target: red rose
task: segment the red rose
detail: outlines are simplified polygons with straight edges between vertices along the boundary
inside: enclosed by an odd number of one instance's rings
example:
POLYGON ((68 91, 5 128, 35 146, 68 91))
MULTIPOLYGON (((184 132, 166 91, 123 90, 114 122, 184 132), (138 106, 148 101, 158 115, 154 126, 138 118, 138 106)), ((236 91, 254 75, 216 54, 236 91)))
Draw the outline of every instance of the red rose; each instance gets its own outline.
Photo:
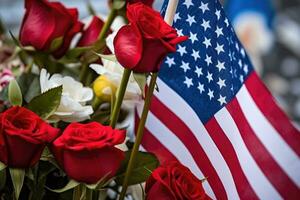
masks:
POLYGON ((131 4, 140 2, 148 6, 152 7, 153 5, 154 0, 127 0, 127 2, 131 4))
POLYGON ((46 145, 54 140, 59 134, 59 129, 54 128, 45 122, 37 115, 31 111, 25 108, 21 107, 13 107, 0 114, 0 161, 10 167, 17 168, 25 168, 30 167, 34 165, 38 162, 43 151, 46 145))
MULTIPOLYGON (((82 35, 77 45, 79 47, 90 46, 94 44, 98 39, 100 33, 104 25, 104 23, 99 17, 95 16, 93 16, 93 18, 91 22, 87 28, 82 32, 82 35)), ((110 54, 112 53, 107 46, 106 46, 103 52, 103 54, 110 54)), ((102 62, 100 58, 97 62, 102 65, 102 62)), ((111 29, 108 33, 112 33, 111 29)))
POLYGON ((78 19, 78 13, 77 9, 68 9, 64 7, 61 3, 57 2, 49 2, 46 0, 25 0, 25 6, 26 10, 24 18, 22 24, 20 32, 20 41, 23 46, 32 46, 41 51, 45 51, 49 52, 52 42, 56 39, 61 38, 62 42, 60 46, 55 49, 51 50, 54 56, 58 58, 64 55, 64 54, 68 49, 72 39, 74 35, 82 30, 83 25, 78 19))
POLYGON ((211 198, 206 195, 202 185, 202 182, 193 175, 190 170, 181 164, 177 162, 172 162, 164 166, 161 166, 152 172, 152 174, 146 183, 146 200, 208 200, 211 198))
POLYGON ((124 152, 113 146, 122 143, 125 139, 125 131, 113 129, 108 126, 104 126, 95 122, 85 124, 73 123, 68 126, 60 137, 53 142, 52 150, 59 164, 65 171, 68 176, 77 181, 90 184, 95 183, 105 176, 109 178, 113 176, 117 172, 124 157, 124 152))
POLYGON ((118 60, 123 67, 131 69, 134 71, 143 73, 148 72, 158 72, 161 63, 168 53, 175 52, 177 44, 187 39, 187 37, 178 37, 176 30, 167 24, 162 18, 159 13, 155 11, 151 8, 141 3, 127 5, 127 16, 130 24, 122 27, 117 34, 114 40, 115 53, 118 60))

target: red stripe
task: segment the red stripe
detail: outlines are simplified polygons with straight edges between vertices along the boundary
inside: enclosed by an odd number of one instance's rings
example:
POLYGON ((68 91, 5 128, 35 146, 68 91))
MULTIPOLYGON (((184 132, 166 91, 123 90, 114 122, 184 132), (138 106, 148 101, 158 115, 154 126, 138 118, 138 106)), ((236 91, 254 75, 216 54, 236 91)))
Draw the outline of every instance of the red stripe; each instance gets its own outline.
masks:
POLYGON ((236 187, 241 199, 246 199, 244 200, 251 199, 258 199, 258 198, 255 192, 249 183, 242 169, 235 151, 230 141, 227 137, 218 123, 214 117, 207 122, 205 126, 214 142, 217 146, 219 150, 224 158, 230 170, 234 180, 236 187))
POLYGON ((161 122, 170 129, 170 131, 174 133, 182 142, 191 154, 196 163, 207 178, 209 183, 212 187, 212 189, 218 200, 219 199, 227 199, 226 192, 224 187, 219 177, 207 156, 190 129, 186 125, 186 124, 182 122, 180 118, 179 118, 170 110, 165 106, 154 96, 152 99, 150 111, 157 117, 158 117, 161 122))
POLYGON ((296 152, 299 157, 300 155, 300 133, 293 125, 285 114, 279 107, 274 100, 271 94, 254 71, 249 77, 245 83, 248 90, 254 100, 261 111, 268 120, 290 147, 296 152))
MULTIPOLYGON (((143 148, 149 152, 154 153, 158 158, 160 162, 160 164, 163 164, 167 162, 167 161, 176 160, 177 160, 175 156, 166 148, 150 133, 146 127, 145 127, 142 141, 141 145, 142 143, 143 148)), ((135 130, 137 130, 137 126, 139 122, 139 117, 137 113, 135 113, 135 130)))
POLYGON ((236 98, 235 98, 226 106, 228 110, 233 118, 239 130, 244 141, 246 146, 260 168, 265 175, 278 191, 284 199, 299 199, 300 194, 300 190, 298 188, 294 183, 284 172, 281 168, 276 162, 268 151, 260 141, 253 130, 250 126, 246 119, 236 98))

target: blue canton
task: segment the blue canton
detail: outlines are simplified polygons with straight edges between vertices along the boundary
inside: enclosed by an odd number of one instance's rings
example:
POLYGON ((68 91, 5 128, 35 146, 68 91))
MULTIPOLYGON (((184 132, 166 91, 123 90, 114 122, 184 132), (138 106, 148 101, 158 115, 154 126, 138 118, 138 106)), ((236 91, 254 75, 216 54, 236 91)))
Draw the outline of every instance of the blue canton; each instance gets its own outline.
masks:
MULTIPOLYGON (((168 55, 163 64, 160 71, 159 76, 165 83, 183 97, 188 104, 195 110, 203 123, 205 123, 218 111, 233 99, 247 77, 253 69, 244 49, 235 34, 233 29, 225 15, 221 4, 215 0, 180 0, 175 17, 173 27, 175 27, 179 35, 186 35, 190 39, 178 45, 176 53, 168 55)), ((168 3, 166 0, 163 6, 162 13, 164 15, 168 3)))

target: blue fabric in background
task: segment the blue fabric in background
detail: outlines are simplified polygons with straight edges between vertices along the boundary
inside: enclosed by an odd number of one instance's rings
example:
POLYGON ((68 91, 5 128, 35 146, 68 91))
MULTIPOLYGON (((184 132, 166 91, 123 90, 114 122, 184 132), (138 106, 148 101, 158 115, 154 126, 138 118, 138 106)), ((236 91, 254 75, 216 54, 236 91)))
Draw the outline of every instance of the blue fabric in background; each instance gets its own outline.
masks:
POLYGON ((225 11, 230 21, 234 23, 235 19, 240 15, 247 12, 255 12, 263 16, 265 19, 269 28, 272 28, 272 24, 275 13, 274 6, 273 8, 272 0, 225 0, 225 6, 224 4, 225 11))

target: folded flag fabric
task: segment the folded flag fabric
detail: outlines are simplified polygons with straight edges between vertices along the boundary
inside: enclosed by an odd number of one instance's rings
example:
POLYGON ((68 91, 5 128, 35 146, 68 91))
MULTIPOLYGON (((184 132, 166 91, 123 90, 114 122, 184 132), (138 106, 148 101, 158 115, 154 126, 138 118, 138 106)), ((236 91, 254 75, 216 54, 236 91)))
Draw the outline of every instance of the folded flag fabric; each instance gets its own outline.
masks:
MULTIPOLYGON (((176 53, 169 55, 164 62, 160 72, 157 84, 159 89, 154 95, 146 124, 145 133, 142 144, 145 150, 155 153, 162 163, 172 160, 178 160, 190 169, 199 178, 208 177, 203 186, 212 199, 297 199, 300 195, 300 133, 291 123, 287 117, 277 105, 272 96, 255 72, 242 45, 238 40, 231 25, 225 15, 221 5, 217 0, 180 0, 174 20, 174 26, 180 35, 189 35, 189 40, 179 45, 176 53)), ((137 124, 141 115, 142 105, 137 107, 136 118, 137 124)), ((167 5, 167 0, 163 6, 162 13, 164 13, 167 5)))

